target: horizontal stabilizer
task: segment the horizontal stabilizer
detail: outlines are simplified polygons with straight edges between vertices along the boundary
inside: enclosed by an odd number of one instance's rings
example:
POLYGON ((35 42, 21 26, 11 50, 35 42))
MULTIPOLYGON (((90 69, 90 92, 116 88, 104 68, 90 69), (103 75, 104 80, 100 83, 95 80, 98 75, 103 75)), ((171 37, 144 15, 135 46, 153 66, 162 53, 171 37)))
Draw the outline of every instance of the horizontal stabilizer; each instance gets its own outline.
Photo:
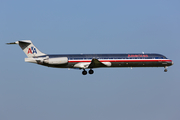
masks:
POLYGON ((33 43, 29 40, 22 40, 24 41, 19 41, 7 43, 6 44, 10 45, 13 44, 17 44, 23 43, 27 44, 25 43, 29 44, 33 43))
POLYGON ((8 45, 14 44, 18 44, 18 42, 13 42, 9 43, 5 43, 8 45))

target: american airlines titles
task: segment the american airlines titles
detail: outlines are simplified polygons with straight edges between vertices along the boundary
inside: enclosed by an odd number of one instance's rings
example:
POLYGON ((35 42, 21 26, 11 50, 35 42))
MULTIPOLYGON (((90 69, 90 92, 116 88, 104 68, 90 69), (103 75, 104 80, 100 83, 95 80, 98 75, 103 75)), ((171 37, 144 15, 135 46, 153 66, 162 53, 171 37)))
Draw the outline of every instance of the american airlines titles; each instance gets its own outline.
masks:
POLYGON ((128 54, 128 57, 148 57, 148 55, 132 55, 128 54))

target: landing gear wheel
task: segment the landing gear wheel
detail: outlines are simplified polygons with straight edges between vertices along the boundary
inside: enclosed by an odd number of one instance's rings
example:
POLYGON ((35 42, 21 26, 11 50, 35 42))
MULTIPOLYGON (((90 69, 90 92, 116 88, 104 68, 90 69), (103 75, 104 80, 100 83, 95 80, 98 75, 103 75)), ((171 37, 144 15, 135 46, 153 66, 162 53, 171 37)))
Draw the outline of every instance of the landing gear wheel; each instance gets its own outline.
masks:
POLYGON ((95 72, 93 70, 89 70, 89 74, 93 74, 95 72))
POLYGON ((164 72, 167 72, 167 69, 165 69, 164 72))
POLYGON ((87 71, 85 70, 81 72, 83 73, 81 74, 86 75, 87 73, 87 71))

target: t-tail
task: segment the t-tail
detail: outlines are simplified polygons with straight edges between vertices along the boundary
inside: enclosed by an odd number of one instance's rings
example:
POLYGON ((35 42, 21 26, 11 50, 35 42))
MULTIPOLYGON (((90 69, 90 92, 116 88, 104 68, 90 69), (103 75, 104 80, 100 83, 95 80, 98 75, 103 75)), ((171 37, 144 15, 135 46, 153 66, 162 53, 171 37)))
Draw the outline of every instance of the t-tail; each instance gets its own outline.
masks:
POLYGON ((35 57, 38 56, 47 55, 43 53, 36 48, 31 41, 32 40, 20 40, 22 41, 18 41, 9 43, 6 44, 19 44, 19 45, 24 52, 28 57, 29 58, 35 57))

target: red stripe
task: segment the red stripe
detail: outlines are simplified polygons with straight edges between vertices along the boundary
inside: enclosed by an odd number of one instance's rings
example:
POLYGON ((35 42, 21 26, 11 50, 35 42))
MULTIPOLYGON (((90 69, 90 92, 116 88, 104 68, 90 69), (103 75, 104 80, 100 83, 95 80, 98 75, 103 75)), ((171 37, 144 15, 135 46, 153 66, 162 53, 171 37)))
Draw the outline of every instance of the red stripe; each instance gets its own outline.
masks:
MULTIPOLYGON (((153 60, 98 60, 101 62, 172 62, 172 60, 163 60, 165 59, 161 60, 153 59, 155 60, 151 59, 153 60)), ((91 62, 91 60, 78 60, 74 61, 67 61, 71 63, 72 62, 91 62)))

